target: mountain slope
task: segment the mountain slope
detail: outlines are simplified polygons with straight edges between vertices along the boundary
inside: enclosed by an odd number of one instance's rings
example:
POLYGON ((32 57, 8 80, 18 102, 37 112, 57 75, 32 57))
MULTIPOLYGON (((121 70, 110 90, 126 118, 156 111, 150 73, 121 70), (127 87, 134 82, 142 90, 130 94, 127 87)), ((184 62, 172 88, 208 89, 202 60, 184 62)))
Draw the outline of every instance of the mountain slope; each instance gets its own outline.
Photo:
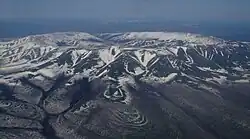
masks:
POLYGON ((249 111, 250 106, 249 101, 250 95, 247 91, 249 87, 250 70, 250 45, 246 42, 235 42, 213 37, 207 37, 197 34, 162 32, 143 32, 109 33, 92 35, 87 33, 70 32, 29 36, 7 42, 0 43, 1 52, 0 57, 1 61, 0 76, 0 91, 1 99, 0 110, 4 113, 1 117, 18 121, 18 128, 12 125, 0 126, 0 134, 18 136, 22 130, 26 130, 22 134, 29 134, 38 138, 101 138, 157 138, 161 137, 170 138, 231 139, 239 138, 246 139, 250 137, 249 124, 250 124, 249 111), (32 115, 18 111, 17 106, 22 110, 34 111, 32 115), (32 125, 25 125, 23 118, 29 119, 32 125), (37 119, 42 125, 36 124, 37 119), (32 116, 40 115, 38 119, 32 116))

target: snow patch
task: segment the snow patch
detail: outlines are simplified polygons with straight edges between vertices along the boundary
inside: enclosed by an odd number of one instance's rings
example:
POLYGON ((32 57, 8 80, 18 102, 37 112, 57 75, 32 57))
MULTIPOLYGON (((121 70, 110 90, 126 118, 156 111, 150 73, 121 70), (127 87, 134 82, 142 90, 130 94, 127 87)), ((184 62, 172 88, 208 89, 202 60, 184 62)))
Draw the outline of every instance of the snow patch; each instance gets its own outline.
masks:
POLYGON ((111 63, 112 62, 116 60, 114 59, 117 59, 121 52, 120 48, 118 47, 113 46, 111 47, 109 48, 111 49, 103 49, 99 51, 99 55, 101 60, 105 62, 107 64, 111 63))
POLYGON ((157 55, 155 53, 143 50, 139 50, 134 52, 137 58, 141 64, 145 67, 147 67, 149 61, 155 57, 157 55))
POLYGON ((172 81, 177 78, 178 74, 179 73, 171 73, 167 76, 165 77, 157 77, 152 75, 147 77, 143 77, 142 80, 148 83, 154 84, 155 83, 168 83, 172 81))
POLYGON ((250 81, 246 79, 239 79, 241 80, 236 80, 233 82, 238 83, 250 83, 250 81))
POLYGON ((222 84, 226 82, 227 81, 227 77, 223 76, 220 76, 218 77, 206 78, 206 81, 216 81, 220 84, 222 84))
POLYGON ((214 72, 227 74, 228 72, 224 69, 212 69, 209 67, 196 67, 199 69, 203 71, 213 71, 214 72))

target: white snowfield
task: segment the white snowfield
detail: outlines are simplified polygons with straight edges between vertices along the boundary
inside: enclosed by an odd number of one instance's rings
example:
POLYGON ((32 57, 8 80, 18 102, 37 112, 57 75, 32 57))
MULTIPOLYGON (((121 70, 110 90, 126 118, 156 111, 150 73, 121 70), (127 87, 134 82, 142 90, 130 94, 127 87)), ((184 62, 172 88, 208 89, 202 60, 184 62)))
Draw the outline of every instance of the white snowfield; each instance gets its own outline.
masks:
POLYGON ((200 45, 216 45, 221 44, 225 42, 223 39, 221 39, 214 37, 211 36, 207 37, 197 34, 184 33, 176 32, 130 32, 126 33, 114 33, 108 34, 110 33, 103 34, 101 35, 107 36, 111 36, 112 40, 129 40, 133 39, 140 40, 153 39, 169 41, 174 40, 181 40, 186 42, 195 44, 200 45))

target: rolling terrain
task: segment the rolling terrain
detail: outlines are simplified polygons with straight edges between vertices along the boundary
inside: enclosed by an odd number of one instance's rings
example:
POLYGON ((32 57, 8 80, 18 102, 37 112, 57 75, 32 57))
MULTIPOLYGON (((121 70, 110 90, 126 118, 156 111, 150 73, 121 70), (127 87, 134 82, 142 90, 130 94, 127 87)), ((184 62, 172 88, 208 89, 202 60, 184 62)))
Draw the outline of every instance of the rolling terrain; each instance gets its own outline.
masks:
POLYGON ((90 34, 82 32, 63 32, 47 34, 34 35, 7 41, 0 42, 0 123, 0 136, 4 139, 125 139, 216 139, 250 139, 250 91, 250 43, 226 40, 210 36, 204 36, 197 34, 169 32, 135 32, 90 34))

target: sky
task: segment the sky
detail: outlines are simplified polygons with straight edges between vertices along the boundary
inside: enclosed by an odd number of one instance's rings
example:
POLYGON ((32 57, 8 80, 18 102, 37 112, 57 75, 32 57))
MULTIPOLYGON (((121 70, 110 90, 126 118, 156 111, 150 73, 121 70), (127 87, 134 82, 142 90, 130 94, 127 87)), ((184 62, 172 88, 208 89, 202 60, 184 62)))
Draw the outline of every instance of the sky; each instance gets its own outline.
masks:
POLYGON ((214 21, 218 20, 239 21, 250 21, 250 0, 0 0, 0 19, 9 18, 13 19, 26 18, 37 18, 41 19, 45 18, 49 18, 56 19, 54 18, 73 19, 86 19, 90 18, 99 19, 129 19, 156 18, 168 20, 208 20, 214 21))

